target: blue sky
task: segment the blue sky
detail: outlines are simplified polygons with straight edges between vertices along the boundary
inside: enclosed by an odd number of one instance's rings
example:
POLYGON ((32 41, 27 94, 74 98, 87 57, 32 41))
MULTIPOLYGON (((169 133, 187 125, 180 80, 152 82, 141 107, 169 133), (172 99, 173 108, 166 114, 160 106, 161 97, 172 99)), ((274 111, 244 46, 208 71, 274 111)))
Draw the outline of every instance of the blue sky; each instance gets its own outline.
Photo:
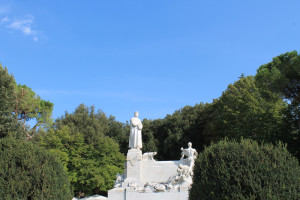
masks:
POLYGON ((196 0, 135 0, 53 1, 30 0, 16 1, 0 0, 0 62, 14 75, 17 82, 29 86, 44 99, 54 103, 53 119, 62 116, 65 111, 72 112, 81 103, 101 109, 107 114, 115 116, 117 120, 124 122, 132 117, 135 110, 140 111, 140 118, 154 119, 163 117, 186 105, 194 105, 201 102, 211 102, 213 98, 218 98, 231 82, 236 81, 241 74, 254 75, 259 66, 268 62, 274 57, 288 51, 299 50, 300 42, 300 0, 233 1, 215 0, 210 1, 196 0))

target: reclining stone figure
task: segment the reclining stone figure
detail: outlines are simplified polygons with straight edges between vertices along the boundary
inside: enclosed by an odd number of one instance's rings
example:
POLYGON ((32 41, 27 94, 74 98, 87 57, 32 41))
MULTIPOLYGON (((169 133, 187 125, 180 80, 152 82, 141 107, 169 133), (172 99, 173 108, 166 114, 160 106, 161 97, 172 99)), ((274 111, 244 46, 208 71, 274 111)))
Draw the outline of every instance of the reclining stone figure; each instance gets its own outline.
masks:
POLYGON ((142 155, 142 160, 150 160, 155 161, 154 158, 155 155, 157 155, 157 152, 147 152, 142 155))

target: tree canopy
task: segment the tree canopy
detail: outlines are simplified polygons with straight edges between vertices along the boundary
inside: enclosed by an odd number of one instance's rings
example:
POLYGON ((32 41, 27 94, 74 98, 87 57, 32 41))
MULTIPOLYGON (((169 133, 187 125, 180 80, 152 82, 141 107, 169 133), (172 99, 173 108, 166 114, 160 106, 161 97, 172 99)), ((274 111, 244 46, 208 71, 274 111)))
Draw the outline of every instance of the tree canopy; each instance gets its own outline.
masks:
POLYGON ((0 138, 3 137, 8 136, 8 135, 13 133, 14 132, 20 127, 19 124, 14 121, 13 116, 13 112, 15 104, 15 94, 14 96, 15 84, 14 77, 8 73, 8 72, 7 68, 3 68, 1 64, 0 65, 0 138))
POLYGON ((284 98, 288 99, 296 104, 300 105, 300 56, 297 51, 288 52, 280 55, 274 58, 272 62, 262 65, 258 68, 257 73, 255 77, 258 82, 260 86, 267 88, 276 93, 280 93, 284 98))
POLYGON ((0 118, 2 122, 0 124, 0 135, 5 136, 10 135, 16 137, 27 137, 27 139, 31 139, 39 127, 48 127, 52 122, 51 118, 53 107, 53 103, 42 99, 30 88, 25 85, 17 84, 13 76, 9 74, 7 68, 3 68, 0 64, 0 118), (36 124, 29 129, 27 122, 31 120, 35 120, 36 124), (16 131, 22 127, 22 131, 16 131), (23 135, 16 135, 17 132, 23 135))
POLYGON ((290 145, 293 152, 300 160, 300 152, 299 148, 300 142, 300 55, 295 51, 291 51, 273 58, 272 62, 262 65, 258 69, 255 78, 260 88, 269 90, 272 93, 279 94, 283 99, 287 100, 288 107, 285 113, 285 117, 284 121, 288 123, 286 127, 286 133, 291 134, 292 132, 294 138, 290 145))
POLYGON ((14 107, 14 111, 15 119, 22 122, 23 129, 27 137, 27 139, 31 139, 34 135, 38 127, 48 127, 50 126, 52 122, 52 117, 53 103, 50 102, 42 99, 30 88, 25 85, 20 85, 15 86, 15 92, 16 102, 14 107), (29 130, 26 126, 26 122, 31 120, 35 120, 36 122, 34 126, 31 128, 29 130))
POLYGON ((283 111, 286 105, 278 95, 272 93, 272 98, 265 98, 262 91, 257 87, 253 76, 249 76, 247 77, 241 78, 233 84, 230 84, 220 98, 213 103, 215 115, 213 122, 215 124, 216 134, 221 138, 228 137, 238 139, 242 137, 249 138, 259 141, 275 142, 277 140, 281 139, 281 129, 283 117, 283 111))
POLYGON ((115 140, 107 136, 110 129, 110 121, 102 111, 95 112, 94 107, 87 107, 81 103, 76 109, 74 113, 67 113, 61 118, 56 120, 52 129, 40 137, 40 144, 46 148, 60 159, 68 173, 71 184, 76 195, 81 196, 93 194, 95 193, 106 194, 107 190, 112 188, 117 173, 123 173, 123 164, 125 160, 124 155, 120 153, 119 145, 115 140))

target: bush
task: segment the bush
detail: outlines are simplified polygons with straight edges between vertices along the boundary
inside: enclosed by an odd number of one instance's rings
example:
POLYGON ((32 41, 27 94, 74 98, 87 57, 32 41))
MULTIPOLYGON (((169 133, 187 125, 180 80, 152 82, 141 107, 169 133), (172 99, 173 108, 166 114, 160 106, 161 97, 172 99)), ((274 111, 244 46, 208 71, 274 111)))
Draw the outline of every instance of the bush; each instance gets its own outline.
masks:
POLYGON ((28 141, 18 140, 11 138, 5 138, 0 140, 0 198, 8 200, 44 200, 48 200, 52 199, 59 200, 68 200, 72 199, 70 188, 70 183, 61 163, 59 162, 43 148, 39 147, 28 141))
POLYGON ((225 199, 236 200, 283 200, 293 200, 300 199, 300 168, 298 162, 286 149, 285 145, 279 144, 275 147, 269 144, 258 145, 258 143, 250 140, 243 140, 239 143, 234 141, 223 140, 216 144, 214 144, 204 150, 196 161, 193 180, 194 182, 189 192, 189 200, 221 200, 225 199))

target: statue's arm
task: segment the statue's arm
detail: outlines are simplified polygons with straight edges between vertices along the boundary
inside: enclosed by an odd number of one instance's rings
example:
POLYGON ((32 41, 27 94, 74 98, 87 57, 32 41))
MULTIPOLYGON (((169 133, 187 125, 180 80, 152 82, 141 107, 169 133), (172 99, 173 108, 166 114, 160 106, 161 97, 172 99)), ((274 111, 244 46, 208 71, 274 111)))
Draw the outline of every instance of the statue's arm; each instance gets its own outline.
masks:
POLYGON ((143 126, 141 122, 139 125, 138 123, 138 129, 141 130, 142 130, 143 126))
POLYGON ((194 149, 194 154, 196 159, 198 156, 198 151, 197 153, 196 149, 194 149))
POLYGON ((181 152, 182 150, 181 155, 182 155, 181 158, 182 160, 184 157, 184 150, 182 146, 181 148, 181 152))
POLYGON ((138 119, 132 118, 131 121, 132 126, 136 127, 137 126, 142 126, 142 124, 140 120, 138 119))
POLYGON ((133 118, 132 117, 130 121, 132 126, 136 127, 138 125, 135 119, 133 118))

